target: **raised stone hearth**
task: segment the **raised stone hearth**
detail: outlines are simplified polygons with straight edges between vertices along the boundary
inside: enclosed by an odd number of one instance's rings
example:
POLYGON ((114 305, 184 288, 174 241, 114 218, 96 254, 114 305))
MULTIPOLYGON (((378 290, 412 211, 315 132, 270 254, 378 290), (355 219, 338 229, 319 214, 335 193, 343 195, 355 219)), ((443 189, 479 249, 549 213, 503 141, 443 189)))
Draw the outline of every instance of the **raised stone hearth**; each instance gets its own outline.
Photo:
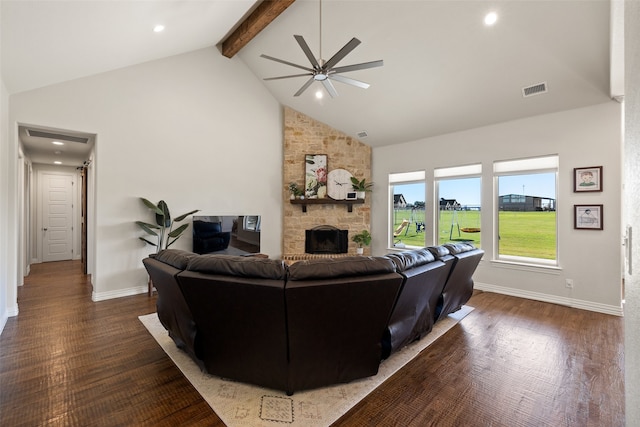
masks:
POLYGON ((341 254, 309 254, 303 253, 305 254, 293 254, 282 256, 283 260, 289 263, 297 261, 317 259, 339 258, 344 257, 353 256, 353 253, 341 254))

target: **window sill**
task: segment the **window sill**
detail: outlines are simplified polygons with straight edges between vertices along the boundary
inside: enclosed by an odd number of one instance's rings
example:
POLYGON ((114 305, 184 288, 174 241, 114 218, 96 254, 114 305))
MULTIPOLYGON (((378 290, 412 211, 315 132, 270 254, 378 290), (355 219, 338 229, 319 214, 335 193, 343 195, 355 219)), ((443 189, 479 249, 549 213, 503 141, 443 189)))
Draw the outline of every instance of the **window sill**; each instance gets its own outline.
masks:
POLYGON ((527 258, 512 257, 508 259, 503 258, 499 259, 495 259, 490 261, 493 267, 518 270, 543 273, 557 275, 561 274, 562 268, 557 265, 555 261, 549 261, 546 264, 543 259, 539 261, 527 258))

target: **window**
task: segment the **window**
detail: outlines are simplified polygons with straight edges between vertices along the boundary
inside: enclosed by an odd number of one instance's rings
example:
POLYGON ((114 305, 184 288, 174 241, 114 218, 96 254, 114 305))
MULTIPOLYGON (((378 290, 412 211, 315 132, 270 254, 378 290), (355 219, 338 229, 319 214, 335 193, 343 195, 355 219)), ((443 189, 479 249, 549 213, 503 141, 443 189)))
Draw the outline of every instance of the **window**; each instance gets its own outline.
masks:
POLYGON ((393 174, 389 174, 390 214, 390 221, 389 246, 398 248, 411 247, 425 247, 426 223, 425 213, 426 203, 425 171, 414 172, 393 174))
POLYGON ((261 220, 260 216, 244 216, 243 221, 243 229, 249 231, 254 231, 259 232, 261 227, 261 220))
POLYGON ((481 216, 481 181, 482 165, 473 165, 436 169, 435 173, 438 202, 437 226, 439 231, 438 236, 438 245, 453 241, 463 241, 472 243, 477 247, 481 246, 480 238, 481 234, 480 222, 481 216))
POLYGON ((496 189, 498 196, 498 222, 497 233, 498 259, 527 262, 557 264, 557 230, 556 207, 558 156, 545 157, 498 162, 494 162, 494 175, 496 179, 496 189))

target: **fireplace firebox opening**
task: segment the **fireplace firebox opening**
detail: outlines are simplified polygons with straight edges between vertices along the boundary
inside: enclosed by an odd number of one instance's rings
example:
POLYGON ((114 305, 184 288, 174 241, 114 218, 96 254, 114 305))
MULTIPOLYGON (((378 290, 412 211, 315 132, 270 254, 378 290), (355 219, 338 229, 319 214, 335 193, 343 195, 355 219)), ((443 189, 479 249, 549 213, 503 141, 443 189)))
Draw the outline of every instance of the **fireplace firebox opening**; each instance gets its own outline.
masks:
POLYGON ((340 254, 348 252, 348 230, 341 230, 335 227, 328 225, 321 225, 305 231, 305 252, 311 254, 340 254))

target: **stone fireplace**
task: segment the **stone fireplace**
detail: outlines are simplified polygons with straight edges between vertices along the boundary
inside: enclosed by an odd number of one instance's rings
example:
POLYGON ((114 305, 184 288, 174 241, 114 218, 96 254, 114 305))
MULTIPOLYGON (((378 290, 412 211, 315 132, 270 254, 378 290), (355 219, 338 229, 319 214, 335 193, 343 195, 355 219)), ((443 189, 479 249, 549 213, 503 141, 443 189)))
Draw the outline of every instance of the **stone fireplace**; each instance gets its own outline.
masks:
MULTIPOLYGON (((358 140, 330 127, 288 107, 284 107, 283 186, 282 190, 283 210, 283 259, 291 260, 352 255, 356 255, 356 244, 346 237, 347 253, 337 254, 328 254, 324 253, 308 254, 306 250, 306 231, 327 223, 346 232, 347 237, 365 230, 370 230, 371 216, 371 204, 370 197, 365 198, 365 204, 354 204, 350 213, 346 204, 323 203, 306 205, 306 213, 301 205, 290 203, 289 197, 288 184, 293 182, 303 189, 305 185, 305 154, 325 154, 327 158, 327 167, 329 171, 339 168, 346 169, 359 179, 371 180, 371 147, 358 140)), ((365 247, 365 255, 370 255, 370 249, 365 247)))

